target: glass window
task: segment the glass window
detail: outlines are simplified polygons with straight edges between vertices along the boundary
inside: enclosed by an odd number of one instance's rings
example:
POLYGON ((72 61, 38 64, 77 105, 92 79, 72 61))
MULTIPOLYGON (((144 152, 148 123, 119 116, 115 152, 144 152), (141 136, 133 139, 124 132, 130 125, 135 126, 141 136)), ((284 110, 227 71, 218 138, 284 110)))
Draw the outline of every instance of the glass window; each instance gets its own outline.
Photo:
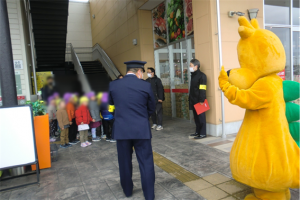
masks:
POLYGON ((300 25, 300 8, 299 4, 300 4, 299 0, 294 0, 293 3, 293 25, 300 25))
POLYGON ((290 23, 290 0, 279 0, 281 1, 275 0, 265 0, 265 23, 268 24, 280 24, 289 25, 290 23))
POLYGON ((291 56, 290 51, 290 29, 288 28, 282 28, 266 27, 266 29, 271 31, 275 33, 278 36, 282 43, 284 47, 286 55, 286 59, 285 74, 285 79, 287 80, 291 80, 291 67, 290 60, 291 56))
POLYGON ((300 36, 299 31, 294 31, 293 34, 293 75, 294 81, 300 82, 300 41, 300 36))

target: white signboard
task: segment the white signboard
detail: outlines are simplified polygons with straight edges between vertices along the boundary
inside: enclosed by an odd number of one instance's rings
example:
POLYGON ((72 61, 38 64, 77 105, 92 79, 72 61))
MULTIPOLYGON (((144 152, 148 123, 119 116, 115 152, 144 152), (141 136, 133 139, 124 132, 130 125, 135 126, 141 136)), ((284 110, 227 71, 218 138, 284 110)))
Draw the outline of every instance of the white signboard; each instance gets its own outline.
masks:
POLYGON ((21 60, 14 60, 14 69, 18 70, 19 69, 23 69, 23 61, 21 60))
POLYGON ((35 151, 33 124, 32 119, 33 121, 31 110, 29 106, 17 106, 19 107, 0 108, 0 169, 4 169, 15 166, 19 166, 33 163, 37 161, 35 151))

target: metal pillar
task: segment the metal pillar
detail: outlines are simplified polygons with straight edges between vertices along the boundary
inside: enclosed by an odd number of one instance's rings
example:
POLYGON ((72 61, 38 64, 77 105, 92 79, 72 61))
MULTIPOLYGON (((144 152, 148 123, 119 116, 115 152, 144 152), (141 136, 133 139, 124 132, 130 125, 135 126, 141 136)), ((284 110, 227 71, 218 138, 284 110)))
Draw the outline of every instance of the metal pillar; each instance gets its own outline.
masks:
POLYGON ((0 0, 0 77, 3 106, 11 106, 18 105, 16 87, 14 67, 11 40, 9 24, 7 6, 6 0, 0 0))
POLYGON ((290 0, 290 28, 291 26, 290 31, 290 73, 291 79, 293 82, 293 66, 294 68, 293 61, 293 0, 290 0))
MULTIPOLYGON (((217 1, 217 17, 218 33, 218 37, 219 55, 219 64, 220 70, 221 72, 222 64, 222 48, 221 33, 220 16, 220 5, 219 0, 215 0, 217 1)), ((224 94, 221 90, 221 104, 222 122, 222 138, 226 138, 225 127, 225 119, 224 102, 224 94)))

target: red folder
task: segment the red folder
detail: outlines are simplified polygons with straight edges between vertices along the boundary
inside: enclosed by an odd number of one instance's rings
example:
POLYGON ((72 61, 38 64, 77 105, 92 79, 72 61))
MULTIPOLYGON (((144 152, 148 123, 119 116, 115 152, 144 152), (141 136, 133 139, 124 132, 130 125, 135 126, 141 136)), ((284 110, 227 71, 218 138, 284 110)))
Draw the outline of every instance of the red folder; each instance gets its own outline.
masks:
POLYGON ((199 115, 204 112, 205 112, 210 109, 209 105, 207 101, 207 100, 206 98, 202 106, 200 103, 195 104, 194 107, 198 115, 199 115))

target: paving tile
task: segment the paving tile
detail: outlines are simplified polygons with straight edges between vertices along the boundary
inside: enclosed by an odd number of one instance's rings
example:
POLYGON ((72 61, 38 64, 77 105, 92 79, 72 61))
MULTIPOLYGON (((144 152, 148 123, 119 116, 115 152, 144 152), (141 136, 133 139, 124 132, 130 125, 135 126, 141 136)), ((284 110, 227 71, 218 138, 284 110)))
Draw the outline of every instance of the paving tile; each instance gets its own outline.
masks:
POLYGON ((11 191, 3 191, 5 192, 0 192, 0 199, 3 200, 8 200, 11 194, 11 191))
POLYGON ((220 200, 238 200, 234 197, 230 196, 228 197, 227 197, 223 199, 220 200))
POLYGON ((200 194, 203 197, 208 200, 218 200, 226 197, 230 195, 216 187, 212 187, 210 188, 206 188, 208 189, 201 190, 196 193, 200 194))
POLYGON ((67 199, 74 198, 79 196, 86 195, 86 194, 85 190, 83 186, 79 186, 77 187, 73 187, 65 189, 60 190, 54 193, 49 194, 49 198, 52 199, 67 199))
POLYGON ((186 185, 193 190, 196 191, 202 190, 213 186, 213 185, 209 183, 202 179, 198 179, 198 180, 187 182, 184 184, 186 185))
POLYGON ((299 200, 300 199, 299 190, 298 188, 298 192, 295 190, 290 190, 291 194, 291 200, 299 200))
POLYGON ((208 144, 208 146, 213 147, 219 146, 224 144, 228 144, 228 143, 232 144, 233 142, 228 140, 224 140, 224 141, 217 142, 208 144))
POLYGON ((249 188, 241 192, 239 192, 233 195, 236 199, 240 200, 244 200, 244 199, 248 194, 253 193, 251 188, 249 188))
POLYGON ((217 187, 230 194, 232 194, 240 192, 245 190, 249 188, 249 187, 238 182, 234 180, 233 180, 217 185, 217 187))
POLYGON ((216 174, 213 174, 203 177, 202 178, 212 184, 215 185, 216 185, 230 180, 232 180, 227 177, 218 173, 214 173, 216 174))
POLYGON ((177 199, 174 196, 165 189, 159 184, 155 184, 155 199, 177 199))

